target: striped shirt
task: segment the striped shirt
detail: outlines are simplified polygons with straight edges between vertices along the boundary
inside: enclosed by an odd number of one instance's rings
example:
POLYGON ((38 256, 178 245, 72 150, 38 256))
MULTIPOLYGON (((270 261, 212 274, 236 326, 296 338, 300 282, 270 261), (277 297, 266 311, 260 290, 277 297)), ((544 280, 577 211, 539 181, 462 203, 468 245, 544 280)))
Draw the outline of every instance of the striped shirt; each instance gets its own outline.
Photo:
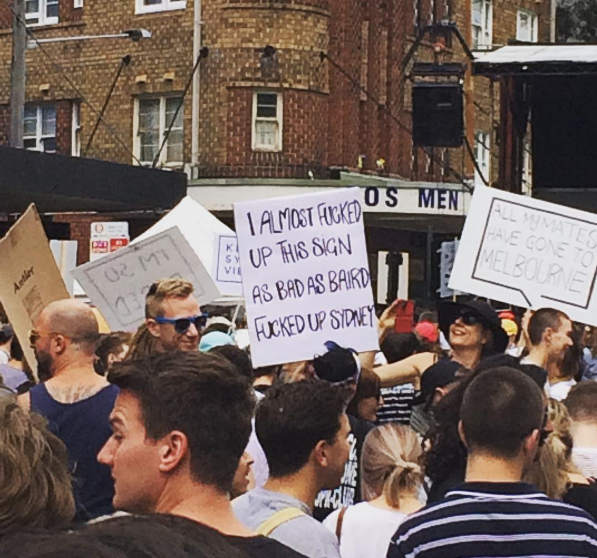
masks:
POLYGON ((411 384, 407 384, 386 388, 382 388, 381 393, 384 403, 382 407, 377 412, 378 425, 389 422, 395 422, 406 425, 410 424, 413 402, 415 398, 415 387, 411 384))
POLYGON ((400 527, 390 542, 387 558, 481 558, 516 557, 553 558, 597 557, 597 525, 589 514, 575 507, 549 498, 529 483, 465 483, 448 492, 445 499, 430 505, 409 517, 400 527))

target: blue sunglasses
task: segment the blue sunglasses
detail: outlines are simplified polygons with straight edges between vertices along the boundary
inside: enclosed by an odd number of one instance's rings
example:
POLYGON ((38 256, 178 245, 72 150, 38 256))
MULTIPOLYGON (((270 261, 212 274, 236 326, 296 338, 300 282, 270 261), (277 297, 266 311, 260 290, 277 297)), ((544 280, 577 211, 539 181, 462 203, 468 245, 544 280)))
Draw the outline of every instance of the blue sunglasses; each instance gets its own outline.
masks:
POLYGON ((177 334, 185 334, 193 323, 198 331, 204 328, 206 325, 208 314, 204 313, 193 317, 183 318, 175 318, 155 317, 154 320, 160 324, 172 324, 177 334))

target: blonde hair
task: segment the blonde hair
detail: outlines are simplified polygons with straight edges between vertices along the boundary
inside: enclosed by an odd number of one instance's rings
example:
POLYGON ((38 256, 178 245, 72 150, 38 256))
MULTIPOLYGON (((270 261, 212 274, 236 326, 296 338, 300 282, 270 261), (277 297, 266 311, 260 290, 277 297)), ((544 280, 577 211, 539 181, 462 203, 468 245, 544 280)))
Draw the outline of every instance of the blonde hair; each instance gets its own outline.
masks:
POLYGON ((163 311, 162 306, 162 302, 167 298, 179 298, 184 299, 193 294, 194 288, 190 282, 180 278, 172 278, 170 279, 162 279, 152 284, 147 294, 146 299, 145 314, 147 318, 154 318, 162 315, 163 311))
POLYGON ((362 495, 364 500, 369 501, 383 495, 390 506, 399 509, 400 497, 406 492, 414 492, 421 486, 423 479, 423 472, 419 463, 422 453, 421 443, 415 431, 409 427, 393 423, 389 423, 372 429, 365 439, 362 451, 362 495))
POLYGON ((0 537, 13 533, 24 528, 55 528, 68 526, 74 516, 75 506, 68 469, 67 451, 63 443, 47 429, 45 419, 36 413, 28 413, 21 409, 13 398, 0 398, 0 495, 0 537))
POLYGON ((567 409, 563 403, 550 399, 548 405, 549 418, 554 431, 549 435, 540 451, 538 460, 533 463, 526 474, 524 480, 533 484, 550 498, 562 499, 567 490, 569 473, 578 473, 571 460, 571 455, 573 442, 570 432, 571 421, 567 409))
POLYGON ((137 360, 159 352, 158 347, 158 339, 151 334, 146 323, 143 323, 131 337, 128 350, 123 360, 137 360))

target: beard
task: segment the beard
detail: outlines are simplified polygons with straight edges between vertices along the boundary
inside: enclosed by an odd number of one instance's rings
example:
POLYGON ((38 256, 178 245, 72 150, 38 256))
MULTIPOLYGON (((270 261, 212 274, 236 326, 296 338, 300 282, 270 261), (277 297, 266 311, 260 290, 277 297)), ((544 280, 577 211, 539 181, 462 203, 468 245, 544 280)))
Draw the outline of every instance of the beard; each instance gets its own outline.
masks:
POLYGON ((44 382, 48 380, 52 377, 52 361, 51 356, 43 352, 35 350, 35 354, 37 362, 37 367, 38 377, 40 382, 44 382))

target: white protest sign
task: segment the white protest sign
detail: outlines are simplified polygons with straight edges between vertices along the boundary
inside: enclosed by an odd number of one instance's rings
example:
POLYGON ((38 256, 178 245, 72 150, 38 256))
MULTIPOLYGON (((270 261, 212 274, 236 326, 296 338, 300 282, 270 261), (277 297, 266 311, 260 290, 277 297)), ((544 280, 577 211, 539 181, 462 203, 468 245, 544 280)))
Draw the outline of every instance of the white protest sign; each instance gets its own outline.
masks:
POLYGON ((597 271, 597 215, 490 188, 480 187, 475 189, 470 212, 465 224, 449 285, 452 288, 519 306, 532 308, 551 307, 564 311, 574 320, 597 326, 597 299, 593 296, 597 271))
POLYGON ((321 193, 237 203, 234 208, 253 363, 256 367, 310 359, 324 350, 323 345, 328 339, 358 352, 378 349, 377 326, 364 232, 363 213, 359 189, 353 188, 321 193))
POLYGON ((90 262, 75 269, 73 275, 105 318, 112 330, 129 330, 138 326, 145 318, 145 296, 152 283, 163 278, 182 278, 191 282, 195 289, 194 293, 200 304, 210 303, 219 295, 213 281, 194 252, 179 230, 174 227, 138 243, 125 247, 94 262, 90 262))
POLYGON ((458 248, 459 240, 455 240, 451 241, 442 242, 441 247, 439 251, 440 255, 440 284, 439 293, 441 298, 447 298, 462 294, 449 288, 449 283, 452 272, 455 259, 458 248))
POLYGON ((214 246, 215 252, 213 262, 213 270, 212 275, 220 291, 226 291, 230 289, 225 286, 220 285, 235 284, 242 288, 242 281, 240 267, 240 257, 238 251, 238 245, 236 235, 217 235, 214 246))
MULTIPOLYGON (((199 258, 204 266, 215 280, 214 267, 214 259, 217 253, 218 239, 220 235, 233 237, 235 232, 223 223, 197 202, 187 195, 180 203, 159 221, 139 237, 134 240, 132 244, 145 240, 174 226, 178 227, 188 243, 199 258)), ((220 294, 224 297, 228 296, 237 297, 242 294, 242 285, 238 282, 224 281, 220 282, 216 281, 220 294)))

